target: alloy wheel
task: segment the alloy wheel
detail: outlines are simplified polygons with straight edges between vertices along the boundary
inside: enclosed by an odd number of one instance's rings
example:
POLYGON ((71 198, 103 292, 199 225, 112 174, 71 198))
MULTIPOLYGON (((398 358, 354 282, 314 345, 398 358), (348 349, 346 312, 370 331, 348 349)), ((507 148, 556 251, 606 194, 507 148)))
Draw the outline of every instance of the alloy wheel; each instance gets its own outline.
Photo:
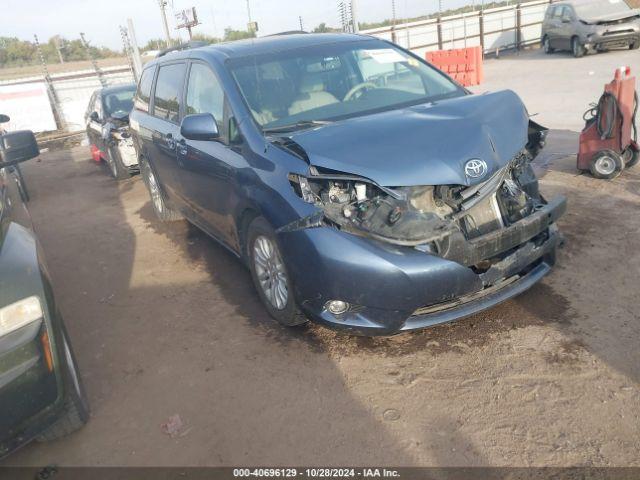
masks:
POLYGON ((159 186, 151 167, 147 166, 145 170, 146 170, 146 174, 151 198, 155 208, 160 214, 164 209, 164 203, 159 186))
POLYGON ((605 176, 611 175, 616 169, 616 163, 614 159, 608 156, 602 156, 595 161, 595 167, 599 173, 605 176))
POLYGON ((283 262, 277 249, 273 242, 265 236, 261 235, 255 239, 253 249, 253 258, 255 270, 261 288, 265 296, 271 305, 278 310, 284 310, 288 301, 288 294, 287 277, 283 262))

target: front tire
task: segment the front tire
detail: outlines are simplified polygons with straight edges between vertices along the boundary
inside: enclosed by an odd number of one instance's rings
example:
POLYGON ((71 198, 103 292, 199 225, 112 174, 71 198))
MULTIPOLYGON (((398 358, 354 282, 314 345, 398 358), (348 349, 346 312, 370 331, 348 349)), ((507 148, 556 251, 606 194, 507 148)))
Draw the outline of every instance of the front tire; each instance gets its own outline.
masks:
POLYGON ((108 148, 107 163, 111 174, 114 179, 118 180, 122 180, 130 177, 130 173, 128 169, 124 164, 121 157, 120 152, 116 146, 113 145, 108 148))
POLYGON ((141 160, 140 164, 142 176, 150 195, 153 209, 158 219, 163 222, 167 222, 181 220, 183 217, 177 212, 167 206, 160 184, 150 164, 145 160, 141 160))
POLYGON ((88 421, 90 414, 89 406, 83 384, 75 363, 75 358, 65 333, 63 336, 63 352, 67 369, 65 377, 67 391, 62 415, 46 430, 36 439, 39 441, 49 441, 61 438, 79 429, 88 421))
POLYGON ((584 56, 585 52, 585 48, 580 41, 578 37, 573 37, 571 41, 572 51, 574 57, 576 58, 580 58, 584 56))
POLYGON ((621 155, 611 150, 602 150, 594 155, 591 161, 590 170, 594 177, 600 179, 612 179, 618 177, 624 168, 624 161, 621 155))
POLYGON ((632 50, 638 50, 636 49, 640 48, 640 41, 637 41, 630 45, 629 44, 629 49, 632 50))
POLYGON ((256 217, 249 226, 247 237, 247 248, 246 253, 254 285, 263 304, 271 316, 281 324, 285 326, 295 326, 303 324, 308 321, 300 311, 295 302, 292 285, 278 245, 275 233, 266 220, 261 217, 256 217))
POLYGON ((545 54, 550 54, 554 53, 555 49, 552 47, 548 36, 544 36, 542 43, 543 47, 543 50, 545 54))

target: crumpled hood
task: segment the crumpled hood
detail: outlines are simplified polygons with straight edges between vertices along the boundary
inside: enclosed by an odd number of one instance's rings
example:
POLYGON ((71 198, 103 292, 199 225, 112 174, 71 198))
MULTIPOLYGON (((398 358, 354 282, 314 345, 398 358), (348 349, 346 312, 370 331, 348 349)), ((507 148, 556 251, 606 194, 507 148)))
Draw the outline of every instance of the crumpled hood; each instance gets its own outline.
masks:
POLYGON ((595 24, 599 22, 608 22, 620 20, 634 17, 640 15, 640 9, 635 9, 633 10, 628 10, 615 13, 611 14, 599 15, 590 15, 589 18, 581 18, 581 20, 589 24, 595 24))
POLYGON ((508 90, 489 94, 472 95, 345 120, 292 134, 290 138, 304 148, 312 165, 368 178, 383 186, 389 187, 450 184, 471 185, 484 181, 494 172, 504 166, 526 145, 528 136, 528 115, 520 98, 513 92, 508 90), (482 178, 471 179, 465 175, 464 166, 470 159, 482 159, 488 164, 488 171, 482 178))

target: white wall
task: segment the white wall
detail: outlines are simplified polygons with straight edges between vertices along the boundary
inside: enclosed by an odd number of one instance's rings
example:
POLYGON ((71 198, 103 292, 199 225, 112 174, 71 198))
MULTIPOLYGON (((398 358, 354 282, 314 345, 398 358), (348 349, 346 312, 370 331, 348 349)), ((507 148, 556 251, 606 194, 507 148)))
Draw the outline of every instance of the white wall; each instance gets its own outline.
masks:
MULTIPOLYGON (((516 41, 517 4, 509 6, 483 10, 484 30, 484 44, 485 52, 492 52, 498 49, 513 47, 516 41)), ((462 48, 481 45, 480 38, 480 20, 479 11, 442 18, 442 37, 443 49, 462 48)), ((437 19, 431 19, 414 22, 397 24, 395 30, 397 44, 405 48, 409 48, 417 54, 423 57, 427 51, 438 50, 437 19)), ((541 25, 546 9, 550 3, 546 0, 540 0, 521 4, 521 38, 523 43, 527 44, 534 43, 540 39, 541 25)), ((392 32, 390 27, 376 28, 360 32, 388 40, 392 40, 392 32)))
POLYGON ((8 85, 0 85, 0 112, 9 116, 12 120, 6 125, 1 126, 8 130, 32 130, 36 132, 50 131, 56 129, 56 125, 48 96, 47 88, 44 82, 39 82, 8 85))
MULTIPOLYGON (((52 107, 46 95, 46 89, 45 82, 40 77, 34 77, 0 82, 0 112, 12 116, 12 121, 9 125, 9 129, 30 129, 36 132, 56 130, 52 107), (31 92, 32 96, 28 98, 19 92, 31 92), (40 93, 35 95, 37 89, 40 93)), ((94 70, 85 70, 51 76, 52 82, 59 104, 60 112, 66 125, 65 130, 71 132, 85 129, 84 116, 91 94, 102 86, 94 70)), ((128 65, 102 69, 104 78, 108 86, 119 84, 135 82, 128 65)))

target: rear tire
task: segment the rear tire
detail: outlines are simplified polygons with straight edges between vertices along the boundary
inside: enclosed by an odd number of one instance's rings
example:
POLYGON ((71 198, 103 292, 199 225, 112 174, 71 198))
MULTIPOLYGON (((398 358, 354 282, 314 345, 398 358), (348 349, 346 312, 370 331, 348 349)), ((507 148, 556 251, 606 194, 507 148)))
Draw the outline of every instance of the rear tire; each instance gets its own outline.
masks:
POLYGON ((140 167, 143 178, 149 192, 153 209, 158 219, 163 222, 177 221, 183 218, 181 214, 172 209, 167 206, 162 190, 161 186, 150 164, 145 160, 141 160, 140 167))
POLYGON ((623 158, 625 162, 625 168, 629 168, 636 165, 640 159, 640 152, 629 146, 623 153, 623 158))
POLYGON ((638 50, 636 49, 640 48, 640 41, 638 41, 634 43, 630 45, 629 44, 629 49, 632 50, 638 50))
POLYGON ((545 54, 551 54, 555 52, 555 49, 552 47, 549 39, 548 36, 545 36, 542 41, 542 44, 543 50, 545 54))
POLYGON ((116 180, 120 180, 125 179, 130 177, 130 173, 128 169, 124 164, 121 157, 119 150, 116 146, 110 146, 108 149, 108 155, 106 160, 111 174, 116 180))
POLYGON ((611 150, 602 150, 594 155, 591 161, 590 168, 591 173, 595 178, 604 179, 612 179, 618 177, 624 168, 624 161, 621 155, 611 150))
POLYGON ((290 278, 280 252, 275 233, 266 220, 261 217, 256 217, 248 227, 246 253, 251 274, 255 287, 262 302, 270 315, 282 325, 290 327, 305 324, 308 320, 297 307, 290 278))
POLYGON ((54 423, 37 438, 38 441, 49 441, 61 438, 79 429, 88 421, 90 414, 89 407, 84 388, 83 383, 77 369, 74 356, 65 333, 63 337, 63 342, 64 356, 66 361, 67 369, 65 377, 67 381, 65 386, 67 390, 62 414, 54 423))
POLYGON ((572 51, 574 57, 576 58, 580 58, 584 56, 585 52, 585 48, 581 43, 578 37, 573 37, 571 41, 572 51))

